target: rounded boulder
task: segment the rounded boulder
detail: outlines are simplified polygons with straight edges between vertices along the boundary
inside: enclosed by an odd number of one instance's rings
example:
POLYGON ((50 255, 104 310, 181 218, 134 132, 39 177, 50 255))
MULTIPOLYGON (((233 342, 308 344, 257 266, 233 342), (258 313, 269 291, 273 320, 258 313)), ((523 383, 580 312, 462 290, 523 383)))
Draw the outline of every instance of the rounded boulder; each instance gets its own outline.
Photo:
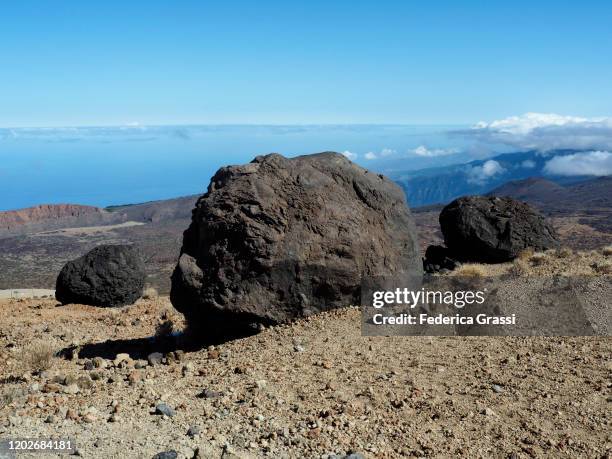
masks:
POLYGON ((56 281, 56 299, 63 304, 74 303, 106 307, 114 307, 132 304, 142 295, 146 276, 144 263, 136 249, 132 246, 124 245, 100 245, 83 256, 64 265, 56 281))
POLYGON ((439 220, 446 246, 452 254, 453 258, 462 261, 490 263, 506 262, 516 258, 523 249, 545 250, 556 247, 558 243, 557 233, 543 215, 526 203, 506 197, 467 196, 455 200, 446 206, 440 213, 439 220))

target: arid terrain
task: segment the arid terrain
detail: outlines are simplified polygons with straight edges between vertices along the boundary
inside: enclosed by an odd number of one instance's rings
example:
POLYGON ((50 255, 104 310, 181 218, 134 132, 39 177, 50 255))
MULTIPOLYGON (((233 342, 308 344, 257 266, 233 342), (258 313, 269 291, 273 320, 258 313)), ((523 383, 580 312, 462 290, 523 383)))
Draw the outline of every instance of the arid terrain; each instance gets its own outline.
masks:
MULTIPOLYGON (((166 297, 149 296, 132 307, 109 309, 78 305, 59 306, 53 299, 0 300, 0 309, 5 318, 0 326, 1 387, 0 437, 68 437, 75 440, 81 457, 152 457, 157 453, 175 449, 182 458, 299 457, 332 458, 357 453, 366 458, 419 457, 609 457, 612 453, 610 406, 612 340, 608 338, 361 337, 359 309, 349 308, 308 318, 289 325, 267 328, 259 334, 224 343, 195 343, 188 333, 182 334, 185 325, 166 297)), ((533 255, 488 271, 484 264, 461 268, 493 275, 519 267, 535 274, 597 272, 592 266, 609 267, 610 249, 594 253, 533 255), (574 260, 574 271, 568 271, 567 259, 574 260)))

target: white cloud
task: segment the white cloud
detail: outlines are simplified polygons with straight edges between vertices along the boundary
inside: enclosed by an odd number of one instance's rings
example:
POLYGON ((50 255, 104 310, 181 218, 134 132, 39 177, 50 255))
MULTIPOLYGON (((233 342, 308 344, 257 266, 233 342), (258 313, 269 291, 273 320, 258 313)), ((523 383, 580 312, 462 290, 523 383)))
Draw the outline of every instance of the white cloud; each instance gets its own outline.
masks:
POLYGON ((612 117, 588 118, 537 113, 529 113, 519 116, 514 116, 504 119, 491 122, 479 122, 471 129, 457 132, 459 133, 489 143, 503 144, 524 149, 531 149, 543 151, 558 149, 612 149, 612 117))
POLYGON ((429 157, 445 156, 455 154, 459 151, 455 149, 428 149, 426 146, 422 145, 412 150, 412 153, 418 156, 429 157))
POLYGON ((385 157, 393 155, 396 153, 396 150, 387 148, 383 148, 380 153, 381 158, 382 157, 385 157))
POLYGON ((521 164, 521 167, 527 169, 531 169, 535 167, 536 165, 536 164, 533 160, 527 159, 528 160, 524 160, 521 164))
POLYGON ((591 151, 593 152, 580 153, 562 156, 555 156, 546 163, 544 167, 545 172, 552 175, 573 176, 580 175, 603 176, 612 174, 612 153, 605 151, 591 151))
POLYGON ((472 167, 468 170, 468 182, 482 184, 492 177, 498 174, 502 173, 506 171, 497 161, 493 160, 488 160, 480 166, 476 166, 472 167))
POLYGON ((371 152, 367 152, 364 156, 366 160, 372 160, 377 159, 377 155, 375 153, 371 152))
POLYGON ((357 159, 358 155, 357 154, 347 150, 341 153, 347 158, 353 161, 357 159))

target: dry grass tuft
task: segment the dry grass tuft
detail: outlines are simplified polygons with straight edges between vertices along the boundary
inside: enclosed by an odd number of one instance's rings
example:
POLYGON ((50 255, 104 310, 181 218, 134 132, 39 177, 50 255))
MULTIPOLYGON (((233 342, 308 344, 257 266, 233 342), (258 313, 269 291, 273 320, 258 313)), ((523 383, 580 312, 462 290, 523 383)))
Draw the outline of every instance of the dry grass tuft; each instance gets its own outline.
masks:
POLYGON ((565 248, 560 248, 555 251, 555 254, 557 258, 568 258, 572 256, 573 252, 570 248, 564 247, 565 248))
POLYGON ((173 333, 174 329, 174 323, 171 319, 167 319, 162 321, 157 324, 155 332, 155 336, 158 337, 165 337, 169 336, 173 333))
POLYGON ((157 290, 153 287, 149 287, 144 290, 142 297, 143 299, 148 300, 157 299, 159 295, 157 290))
POLYGON ((612 263, 610 262, 604 261, 602 262, 598 262, 593 264, 592 267, 595 272, 599 274, 612 274, 612 263))
POLYGON ((485 276, 486 272, 485 268, 479 265, 475 264, 464 264, 457 268, 454 272, 455 275, 461 277, 479 278, 485 276))
POLYGON ((517 259, 525 261, 527 261, 534 255, 534 251, 533 248, 527 248, 523 250, 518 254, 517 259))
POLYGON ((611 245, 604 247, 602 251, 602 254, 607 257, 608 256, 612 256, 612 245, 611 245))
POLYGON ((534 266, 541 266, 546 264, 549 259, 548 254, 544 253, 535 253, 529 258, 529 262, 534 266))
POLYGON ((39 340, 33 342, 23 350, 22 359, 23 363, 28 366, 31 371, 38 372, 50 369, 52 367, 54 358, 56 354, 56 350, 54 345, 48 341, 43 340, 39 340))

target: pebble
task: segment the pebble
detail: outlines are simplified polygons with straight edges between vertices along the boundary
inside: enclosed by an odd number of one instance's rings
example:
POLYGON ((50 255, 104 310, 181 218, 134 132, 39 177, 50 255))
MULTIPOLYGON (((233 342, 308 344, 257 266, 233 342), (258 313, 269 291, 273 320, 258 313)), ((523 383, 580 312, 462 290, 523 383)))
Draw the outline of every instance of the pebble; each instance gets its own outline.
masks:
POLYGON ((63 391, 64 393, 74 395, 79 393, 80 391, 79 386, 75 383, 73 384, 71 384, 63 388, 63 391))
POLYGON ((503 393, 504 391, 504 389, 500 386, 496 384, 493 384, 492 386, 492 390, 497 393, 503 393))
POLYGON ((107 368, 108 364, 106 360, 100 357, 95 357, 92 361, 94 366, 97 368, 101 368, 102 369, 107 368))
POLYGON ((156 414, 165 415, 169 417, 172 417, 176 414, 175 410, 168 405, 164 403, 160 403, 155 406, 155 410, 156 414))
POLYGON ((116 355, 116 357, 113 362, 116 366, 125 361, 125 362, 129 362, 132 360, 129 355, 130 354, 124 353, 120 353, 116 355))
POLYGON ((138 382, 142 380, 142 372, 137 370, 133 370, 128 376, 128 380, 130 384, 130 385, 134 385, 138 383, 138 382))
POLYGON ((177 459, 178 455, 177 451, 173 450, 167 450, 169 451, 165 451, 155 454, 152 459, 177 459))
POLYGON ((199 395, 198 393, 198 398, 206 398, 208 399, 213 398, 217 398, 222 396, 222 393, 208 389, 204 389, 199 395))
POLYGON ((149 354, 147 358, 149 364, 152 365, 158 365, 162 363, 163 358, 163 354, 162 354, 158 352, 154 352, 154 353, 149 354))
POLYGON ((191 438, 193 438, 200 434, 200 429, 197 425, 194 425, 190 426, 187 432, 187 436, 188 436, 191 438))
POLYGON ((486 407, 481 413, 487 416, 496 416, 496 415, 495 411, 490 408, 486 407))
POLYGON ((86 413, 82 418, 83 421, 87 423, 92 423, 96 421, 97 419, 95 415, 91 413, 86 413))
POLYGON ((135 368, 138 369, 142 369, 147 367, 148 366, 148 362, 144 360, 137 360, 135 363, 135 368))
POLYGON ((305 350, 305 348, 301 345, 298 344, 294 346, 294 351, 297 352, 304 352, 305 350))

